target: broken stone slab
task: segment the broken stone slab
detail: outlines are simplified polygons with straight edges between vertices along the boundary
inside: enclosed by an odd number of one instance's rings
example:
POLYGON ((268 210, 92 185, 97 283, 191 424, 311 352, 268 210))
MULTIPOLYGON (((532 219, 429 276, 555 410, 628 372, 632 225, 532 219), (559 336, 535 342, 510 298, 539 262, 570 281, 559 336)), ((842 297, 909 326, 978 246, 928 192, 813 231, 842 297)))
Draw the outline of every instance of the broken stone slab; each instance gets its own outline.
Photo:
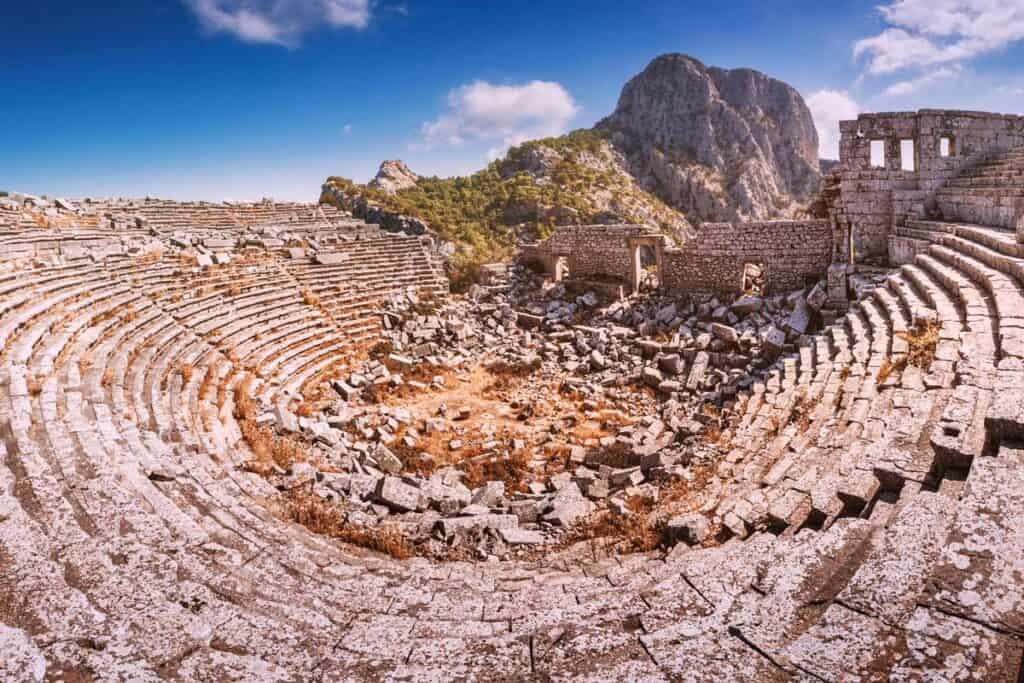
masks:
POLYGON ((397 474, 403 470, 403 463, 392 451, 382 444, 379 444, 373 456, 374 459, 379 469, 390 474, 397 474))
POLYGON ((645 477, 639 466, 635 467, 622 469, 612 471, 608 478, 611 485, 617 488, 621 488, 638 485, 644 481, 645 477))
POLYGON ((315 262, 320 265, 330 266, 333 265, 340 265, 346 263, 348 259, 345 253, 340 251, 335 252, 318 252, 315 257, 315 262))
POLYGON ((666 380, 659 383, 657 388, 658 392, 664 394, 672 394, 681 391, 684 386, 681 382, 674 380, 666 380))
POLYGON ((524 329, 536 329, 541 327, 545 317, 521 312, 517 314, 516 322, 518 326, 524 329))
POLYGON ((518 528, 519 519, 513 514, 501 514, 489 513, 478 515, 446 518, 438 520, 435 524, 434 531, 443 539, 449 539, 460 533, 480 531, 487 529, 496 530, 518 528))
POLYGON ((670 542, 680 542, 692 545, 701 543, 707 539, 710 533, 708 521, 704 516, 698 513, 688 513, 671 518, 666 524, 665 533, 670 542))
POLYGON ((747 315, 761 310, 764 304, 764 300, 760 296, 748 295, 744 295, 730 306, 731 310, 738 315, 747 315))
POLYGON ((407 356, 395 353, 393 353, 388 356, 388 361, 394 364, 400 370, 407 370, 412 368, 415 363, 414 359, 407 356))
POLYGON ((697 390, 703 381, 706 372, 710 362, 710 355, 705 351, 701 351, 695 356, 686 385, 687 391, 693 391, 697 390))
POLYGON ((341 432, 331 427, 325 422, 316 421, 309 425, 309 430, 315 440, 331 447, 336 446, 340 443, 342 436, 341 432))
POLYGON ((532 523, 538 520, 540 512, 537 500, 527 499, 522 500, 511 501, 508 506, 509 512, 515 515, 518 519, 520 523, 532 523))
POLYGON ((763 343, 763 349, 764 355, 770 359, 774 358, 780 355, 784 349, 786 340, 786 336, 784 332, 773 325, 767 331, 764 336, 763 343))
POLYGON ((656 388, 660 385, 663 380, 663 377, 661 373, 658 369, 650 367, 644 367, 641 376, 643 382, 649 386, 656 388))
POLYGON ((658 367, 664 372, 673 375, 681 375, 685 370, 685 362, 679 354, 669 354, 661 357, 658 361, 658 367))
POLYGON ((828 291, 826 287, 823 283, 818 283, 807 296, 806 301, 807 305, 814 310, 819 311, 823 308, 828 301, 828 291))
POLYGON ((806 334, 810 328, 812 317, 812 309, 804 300, 800 300, 796 304, 787 324, 788 328, 796 334, 801 335, 806 334))
POLYGON ((568 527, 594 511, 595 505, 584 497, 577 484, 570 481, 551 498, 549 511, 542 516, 544 520, 557 526, 568 527))
POLYGON ((485 506, 489 508, 496 507, 501 503, 505 493, 505 487, 503 482, 499 481, 490 481, 475 491, 474 492, 471 499, 472 504, 477 504, 485 506))
POLYGON ((661 323, 668 325, 671 321, 677 317, 677 309, 675 304, 668 304, 670 305, 660 308, 656 315, 656 320, 661 323))
POLYGON ((545 540, 543 534, 536 530, 525 529, 518 527, 499 528, 499 534, 503 541, 510 545, 530 545, 541 544, 545 540))
POLYGON ((393 510, 401 512, 410 512, 421 508, 422 495, 419 489, 394 476, 386 476, 379 481, 376 493, 376 499, 393 510))
POLYGON ((280 429, 285 432, 290 433, 298 432, 299 428, 298 420, 295 414, 281 406, 275 406, 274 413, 277 423, 280 429))
POLYGON ((382 477, 374 473, 365 473, 355 472, 350 475, 349 482, 349 492, 350 496, 357 500, 365 500, 369 499, 375 495, 382 481, 382 477))
POLYGON ((717 322, 711 324, 711 331, 714 336, 731 346, 737 346, 739 342, 739 336, 737 332, 733 327, 717 322))
POLYGON ((331 383, 333 389, 342 397, 347 401, 350 401, 360 394, 360 390, 341 380, 333 380, 331 383))

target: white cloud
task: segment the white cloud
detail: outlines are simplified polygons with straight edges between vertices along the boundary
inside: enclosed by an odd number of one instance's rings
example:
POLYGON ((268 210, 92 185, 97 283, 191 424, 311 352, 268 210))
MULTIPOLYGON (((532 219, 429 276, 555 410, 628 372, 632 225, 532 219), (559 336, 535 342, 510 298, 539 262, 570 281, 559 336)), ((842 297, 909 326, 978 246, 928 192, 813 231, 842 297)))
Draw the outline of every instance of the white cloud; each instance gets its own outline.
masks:
POLYGON ((1021 87, 1005 85, 996 88, 996 92, 1001 94, 1005 94, 1015 96, 1024 96, 1024 87, 1021 87))
POLYGON ((846 92, 842 91, 824 89, 814 93, 807 98, 806 102, 812 114, 819 139, 819 157, 827 159, 839 159, 839 121, 855 119, 860 111, 859 105, 846 92))
POLYGON ((908 68, 920 68, 946 63, 964 61, 999 49, 1024 39, 1024 0, 889 0, 888 4, 878 7, 879 11, 890 26, 877 35, 856 42, 853 49, 854 57, 868 57, 868 73, 875 75, 889 74, 908 68))
POLYGON ((955 78, 961 74, 963 70, 959 65, 954 65, 950 67, 941 67, 916 78, 898 82, 886 88, 882 94, 886 96, 896 97, 908 95, 921 90, 926 87, 941 81, 955 78))
POLYGON ((185 0, 188 7, 194 12, 203 28, 212 33, 228 33, 245 42, 274 44, 290 47, 298 47, 304 34, 320 25, 326 25, 332 27, 361 29, 367 26, 371 17, 370 0, 185 0))
POLYGON ((569 123, 579 111, 579 107, 565 88, 556 82, 534 81, 521 85, 496 85, 483 81, 476 81, 451 91, 448 96, 448 111, 440 117, 422 124, 423 143, 411 146, 415 149, 430 149, 441 145, 460 146, 469 141, 501 142, 502 147, 494 147, 488 153, 492 158, 500 155, 507 148, 527 140, 558 135, 567 131, 569 123))

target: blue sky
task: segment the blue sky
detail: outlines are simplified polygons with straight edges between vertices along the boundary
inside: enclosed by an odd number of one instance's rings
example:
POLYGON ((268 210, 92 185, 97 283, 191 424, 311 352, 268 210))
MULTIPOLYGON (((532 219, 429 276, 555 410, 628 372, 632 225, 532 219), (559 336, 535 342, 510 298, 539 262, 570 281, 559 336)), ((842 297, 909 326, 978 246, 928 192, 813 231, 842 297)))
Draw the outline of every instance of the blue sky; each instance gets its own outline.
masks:
POLYGON ((769 2, 450 2, 431 0, 142 0, 132 3, 48 1, 7 4, 0 32, 0 189, 69 196, 158 196, 182 199, 316 199, 321 181, 332 173, 367 181, 383 158, 402 158, 419 173, 449 175, 473 171, 519 140, 589 126, 613 109, 621 86, 659 53, 686 52, 713 66, 755 68, 791 83, 808 99, 823 130, 823 154, 834 148, 834 122, 857 112, 942 107, 1024 113, 1024 0, 885 0, 881 2, 777 0, 769 2))

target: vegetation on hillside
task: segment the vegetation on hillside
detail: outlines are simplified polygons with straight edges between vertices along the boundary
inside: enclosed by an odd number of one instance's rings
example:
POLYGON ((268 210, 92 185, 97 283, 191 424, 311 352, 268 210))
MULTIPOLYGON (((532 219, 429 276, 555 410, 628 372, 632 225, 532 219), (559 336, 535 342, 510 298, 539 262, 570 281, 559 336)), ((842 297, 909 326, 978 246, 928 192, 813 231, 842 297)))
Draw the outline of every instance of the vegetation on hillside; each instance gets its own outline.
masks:
MULTIPOLYGON (((589 222, 612 207, 624 221, 655 223, 667 228, 680 221, 682 216, 639 188, 611 160, 610 146, 599 131, 579 130, 564 136, 527 142, 509 150, 505 158, 494 161, 471 177, 421 177, 415 186, 391 194, 341 177, 330 177, 327 183, 348 197, 361 196, 376 207, 424 220, 441 238, 455 243, 460 249, 448 260, 449 275, 455 288, 463 287, 474 280, 481 264, 508 259, 519 234, 526 233, 544 239, 559 222, 589 222)), ((324 192, 321 202, 334 203, 331 194, 324 192)))

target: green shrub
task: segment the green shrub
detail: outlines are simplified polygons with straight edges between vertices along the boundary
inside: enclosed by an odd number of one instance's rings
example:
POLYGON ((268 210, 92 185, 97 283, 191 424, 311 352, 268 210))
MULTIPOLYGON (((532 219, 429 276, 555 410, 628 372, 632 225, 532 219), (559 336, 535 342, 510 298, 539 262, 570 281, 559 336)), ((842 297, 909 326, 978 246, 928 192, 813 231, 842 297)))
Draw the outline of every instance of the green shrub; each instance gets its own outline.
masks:
MULTIPOLYGON (((543 213, 530 215, 531 206, 543 209, 558 207, 571 208, 582 223, 592 220, 604 208, 594 203, 593 195, 613 193, 625 205, 646 204, 664 212, 666 226, 669 217, 678 215, 654 197, 640 190, 621 174, 586 163, 581 155, 597 156, 603 152, 607 143, 603 132, 578 129, 564 136, 527 142, 510 149, 504 159, 498 159, 473 175, 447 178, 421 177, 415 185, 392 194, 336 176, 328 178, 327 183, 348 196, 363 196, 371 203, 389 211, 422 219, 441 238, 455 243, 459 247, 446 266, 454 290, 459 291, 475 281, 481 264, 510 259, 520 228, 542 240, 551 235, 556 219, 543 213), (536 177, 523 170, 528 155, 539 147, 550 148, 562 158, 543 177, 536 177), (526 218, 515 226, 508 223, 517 217, 526 218)), ((320 198, 322 203, 334 203, 333 197, 325 191, 320 198)), ((624 215, 626 221, 635 221, 635 217, 624 215)))

